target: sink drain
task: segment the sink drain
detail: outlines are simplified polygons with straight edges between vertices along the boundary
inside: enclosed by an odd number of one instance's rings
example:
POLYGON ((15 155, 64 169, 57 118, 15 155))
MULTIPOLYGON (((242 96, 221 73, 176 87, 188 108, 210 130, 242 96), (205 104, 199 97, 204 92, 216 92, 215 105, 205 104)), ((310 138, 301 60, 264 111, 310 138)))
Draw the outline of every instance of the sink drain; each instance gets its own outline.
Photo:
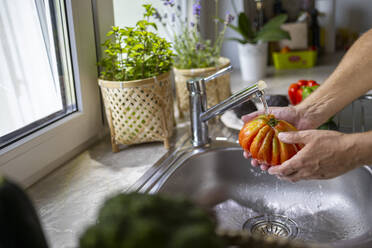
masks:
POLYGON ((272 236, 292 239, 296 237, 298 233, 298 228, 296 223, 291 219, 287 217, 278 215, 263 215, 248 219, 244 224, 242 228, 249 231, 253 234, 258 234, 264 236, 272 236))

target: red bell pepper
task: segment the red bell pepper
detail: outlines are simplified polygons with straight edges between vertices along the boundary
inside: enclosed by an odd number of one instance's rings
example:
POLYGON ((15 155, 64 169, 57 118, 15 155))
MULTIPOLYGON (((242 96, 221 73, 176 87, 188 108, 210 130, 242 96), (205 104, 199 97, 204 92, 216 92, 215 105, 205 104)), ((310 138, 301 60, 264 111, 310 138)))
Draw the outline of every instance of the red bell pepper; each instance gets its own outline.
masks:
POLYGON ((309 87, 315 86, 319 86, 318 82, 317 84, 316 81, 312 80, 309 80, 306 86, 311 86, 309 87))
POLYGON ((301 86, 296 92, 296 104, 298 104, 302 101, 303 87, 304 87, 306 86, 301 86))
POLYGON ((288 89, 288 96, 290 101, 292 105, 296 105, 297 104, 296 95, 297 92, 300 87, 300 86, 295 83, 293 83, 293 85, 292 83, 288 89))
POLYGON ((320 84, 318 84, 313 80, 300 80, 296 83, 294 83, 290 85, 288 89, 288 93, 289 99, 292 105, 296 105, 302 101, 302 94, 304 87, 311 87, 320 84))
POLYGON ((306 80, 298 80, 297 84, 300 86, 306 86, 308 83, 308 81, 306 80))

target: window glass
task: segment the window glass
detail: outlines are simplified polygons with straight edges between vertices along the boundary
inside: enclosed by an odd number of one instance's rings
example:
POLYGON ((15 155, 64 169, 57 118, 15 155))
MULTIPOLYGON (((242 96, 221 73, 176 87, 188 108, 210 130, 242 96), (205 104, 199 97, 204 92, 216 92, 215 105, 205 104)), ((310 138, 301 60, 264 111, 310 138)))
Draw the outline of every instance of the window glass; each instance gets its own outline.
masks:
POLYGON ((65 15, 62 1, 26 0, 14 0, 10 1, 0 1, 0 30, 2 30, 0 40, 0 148, 28 134, 76 110, 75 97, 70 59, 65 15))

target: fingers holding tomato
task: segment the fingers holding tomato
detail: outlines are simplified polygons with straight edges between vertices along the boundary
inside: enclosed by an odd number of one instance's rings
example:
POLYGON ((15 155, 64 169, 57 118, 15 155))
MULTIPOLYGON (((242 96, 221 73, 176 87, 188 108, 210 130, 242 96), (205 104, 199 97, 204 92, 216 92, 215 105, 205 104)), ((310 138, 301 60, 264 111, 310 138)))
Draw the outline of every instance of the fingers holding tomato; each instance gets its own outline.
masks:
POLYGON ((305 144, 304 148, 299 151, 290 159, 286 161, 279 166, 273 166, 269 168, 268 173, 276 176, 281 179, 296 182, 300 180, 319 179, 329 179, 343 174, 357 167, 353 158, 352 149, 353 145, 350 137, 356 134, 344 134, 336 131, 314 130, 281 133, 280 140, 287 143, 298 143, 305 144))
POLYGON ((251 165, 254 167, 260 167, 261 170, 267 171, 271 166, 267 164, 260 164, 258 160, 252 158, 251 154, 249 152, 245 151, 244 150, 243 155, 246 159, 251 159, 251 165))

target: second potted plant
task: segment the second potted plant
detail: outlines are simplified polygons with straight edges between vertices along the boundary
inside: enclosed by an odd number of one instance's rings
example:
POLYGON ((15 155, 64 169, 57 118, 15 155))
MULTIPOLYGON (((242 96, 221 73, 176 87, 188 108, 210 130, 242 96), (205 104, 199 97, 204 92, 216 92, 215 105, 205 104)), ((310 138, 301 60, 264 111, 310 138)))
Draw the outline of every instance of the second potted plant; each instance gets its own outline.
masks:
MULTIPOLYGON (((193 7, 193 11, 191 20, 186 18, 181 18, 181 6, 173 0, 164 0, 164 5, 169 7, 166 13, 156 13, 155 17, 161 24, 165 26, 165 29, 170 31, 169 38, 173 41, 175 53, 174 74, 175 72, 175 85, 177 96, 177 104, 180 115, 180 117, 189 112, 189 93, 186 86, 186 81, 192 78, 203 77, 213 74, 220 69, 230 65, 230 60, 220 56, 221 49, 224 39, 224 35, 227 25, 233 20, 233 16, 227 14, 224 22, 224 26, 219 32, 218 27, 218 23, 216 23, 216 36, 214 41, 203 39, 200 30, 200 23, 201 7, 200 0, 194 0, 193 7)), ((230 84, 230 75, 228 74, 213 80, 206 85, 207 97, 207 102, 209 107, 215 105, 231 95, 230 84)), ((218 0, 216 0, 216 15, 218 15, 218 0)))
POLYGON ((287 20, 287 15, 283 14, 275 17, 268 22, 259 30, 255 31, 252 26, 251 22, 245 13, 240 13, 238 19, 238 24, 237 26, 230 24, 227 25, 241 35, 239 38, 228 38, 238 42, 239 56, 242 77, 244 81, 255 81, 264 78, 266 74, 267 60, 268 42, 277 41, 284 39, 290 39, 289 33, 281 28, 281 25, 287 20))

